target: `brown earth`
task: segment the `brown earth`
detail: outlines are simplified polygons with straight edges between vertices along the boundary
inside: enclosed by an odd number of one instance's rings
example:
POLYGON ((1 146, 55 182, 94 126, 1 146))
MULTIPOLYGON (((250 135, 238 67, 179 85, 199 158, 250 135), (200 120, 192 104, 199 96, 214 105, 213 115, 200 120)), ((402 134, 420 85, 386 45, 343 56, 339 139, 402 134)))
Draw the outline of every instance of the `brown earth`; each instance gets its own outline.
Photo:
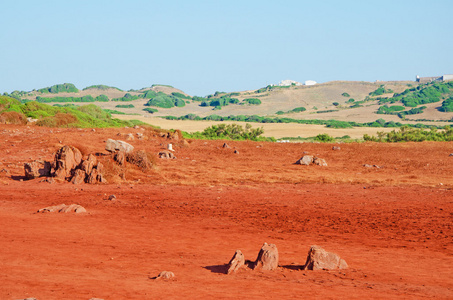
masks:
POLYGON ((147 129, 55 129, 0 124, 0 224, 0 299, 17 299, 29 297, 40 299, 88 299, 95 297, 106 299, 269 298, 285 299, 300 298, 453 298, 453 181, 451 175, 453 143, 340 144, 340 150, 332 151, 332 144, 288 144, 245 142, 228 142, 230 148, 222 148, 224 141, 191 141, 187 144, 156 137, 147 129), (108 138, 121 139, 118 134, 141 132, 150 139, 128 141, 137 149, 155 153, 155 167, 146 173, 132 167, 125 173, 126 181, 112 177, 109 184, 47 183, 40 179, 24 180, 23 163, 38 159, 50 161, 60 145, 69 144, 81 148, 83 155, 92 152, 106 153, 103 146, 108 138), (240 249, 247 259, 253 261, 264 242, 276 244, 279 254, 279 267, 273 271, 253 271, 245 268, 226 276, 226 265, 236 249, 240 249), (317 245, 337 254, 347 262, 349 269, 333 271, 306 271, 302 268, 311 245, 317 245), (83 205, 88 214, 34 214, 38 209, 62 203, 83 205), (326 159, 328 167, 293 165, 305 152, 326 159), (173 143, 177 159, 158 159, 157 154, 169 142, 173 143), (175 278, 167 280, 152 280, 163 270, 174 272, 175 278), (114 193, 116 201, 107 200, 114 193))

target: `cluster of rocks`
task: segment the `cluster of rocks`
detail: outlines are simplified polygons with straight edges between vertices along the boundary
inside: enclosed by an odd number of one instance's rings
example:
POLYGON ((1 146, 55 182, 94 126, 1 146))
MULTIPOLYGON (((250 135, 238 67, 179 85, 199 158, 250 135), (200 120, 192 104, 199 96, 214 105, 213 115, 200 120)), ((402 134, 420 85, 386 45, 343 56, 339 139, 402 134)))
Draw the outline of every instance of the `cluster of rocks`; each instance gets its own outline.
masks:
MULTIPOLYGON (((267 270, 274 270, 278 268, 279 257, 278 250, 275 244, 270 244, 264 243, 258 254, 257 258, 254 262, 246 261, 243 253, 239 250, 237 250, 228 264, 226 273, 229 274, 234 273, 243 267, 247 266, 254 270, 256 269, 267 270)), ((329 252, 318 246, 311 246, 307 256, 306 263, 302 268, 305 270, 325 270, 344 269, 348 268, 347 263, 336 254, 331 252, 329 252)))
POLYGON ((57 179, 69 181, 75 184, 78 184, 84 182, 89 183, 106 182, 103 176, 103 167, 102 163, 98 161, 95 155, 91 154, 84 160, 80 150, 72 146, 65 145, 56 152, 53 163, 42 161, 34 161, 30 163, 25 163, 24 166, 25 177, 28 179, 32 179, 40 177, 53 177, 57 179))
POLYGON ((311 164, 322 166, 327 166, 327 162, 323 158, 319 158, 315 156, 311 155, 305 155, 297 161, 296 162, 295 164, 304 165, 313 165, 311 164))
POLYGON ((55 212, 64 213, 72 212, 77 213, 85 213, 86 211, 86 209, 80 205, 74 204, 69 205, 61 204, 59 205, 51 206, 40 209, 36 212, 41 213, 55 212))

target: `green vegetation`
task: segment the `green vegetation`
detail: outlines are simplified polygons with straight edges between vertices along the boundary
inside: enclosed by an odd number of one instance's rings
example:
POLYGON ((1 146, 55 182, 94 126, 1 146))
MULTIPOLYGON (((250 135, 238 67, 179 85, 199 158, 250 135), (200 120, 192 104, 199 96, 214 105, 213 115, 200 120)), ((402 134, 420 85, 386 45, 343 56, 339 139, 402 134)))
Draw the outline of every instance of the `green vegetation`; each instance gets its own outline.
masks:
POLYGON ((125 114, 127 113, 123 112, 117 110, 107 109, 103 109, 104 111, 110 114, 114 114, 127 115, 125 114))
POLYGON ((60 84, 54 85, 50 87, 43 88, 38 90, 38 92, 43 93, 62 93, 60 92, 76 93, 80 91, 74 86, 76 85, 69 83, 63 83, 65 84, 60 84))
POLYGON ((453 80, 448 82, 442 82, 430 83, 407 89, 403 92, 399 94, 394 94, 393 97, 387 98, 379 98, 379 104, 401 102, 404 106, 409 107, 416 107, 419 105, 438 102, 442 100, 445 100, 452 96, 453 96, 453 80))
POLYGON ((145 108, 142 110, 152 114, 156 112, 158 112, 158 110, 154 108, 145 108))
POLYGON ((137 96, 133 96, 129 93, 126 93, 123 97, 119 98, 115 98, 111 100, 114 101, 122 101, 124 102, 133 101, 144 97, 141 95, 143 97, 137 96))
POLYGON ((261 100, 260 100, 256 98, 246 98, 248 99, 244 99, 243 102, 246 103, 250 105, 260 105, 262 103, 261 100))
POLYGON ((235 124, 222 124, 218 125, 214 125, 205 129, 203 132, 197 132, 192 134, 184 133, 184 138, 214 139, 240 140, 266 141, 275 141, 275 139, 271 138, 260 137, 264 132, 263 128, 255 128, 254 130, 250 124, 246 124, 245 128, 239 125, 235 124))
MULTIPOLYGON (((316 119, 312 120, 304 119, 296 119, 283 117, 283 118, 276 117, 274 118, 258 116, 259 115, 241 115, 233 116, 235 115, 228 116, 210 115, 203 118, 193 114, 189 114, 181 117, 169 116, 161 117, 170 120, 194 120, 199 121, 203 120, 222 121, 252 122, 259 123, 293 123, 302 124, 325 125, 331 128, 340 128, 363 127, 387 127, 394 128, 403 126, 403 124, 399 122, 392 122, 394 121, 387 122, 383 119, 379 119, 373 122, 363 123, 352 122, 333 120, 320 120, 316 119)), ((422 128, 427 128, 432 127, 422 124, 415 124, 411 127, 422 128)))
POLYGON ((288 113, 297 113, 306 111, 306 108, 304 107, 297 107, 291 110, 286 112, 282 111, 279 111, 275 114, 279 115, 282 115, 288 113))
POLYGON ((189 96, 187 96, 181 93, 177 92, 172 92, 172 95, 178 98, 185 99, 193 99, 189 96))
POLYGON ((446 125, 443 129, 439 130, 434 127, 431 127, 430 130, 411 128, 407 126, 403 126, 398 130, 393 130, 388 133, 378 132, 377 136, 370 136, 366 134, 363 137, 365 141, 384 142, 404 142, 439 141, 453 141, 453 129, 446 125))
POLYGON ((402 106, 397 105, 391 106, 384 105, 380 107, 379 107, 378 111, 375 113, 380 114, 395 114, 396 112, 403 111, 405 108, 402 106))
POLYGON ((145 97, 150 97, 150 100, 144 105, 149 106, 153 106, 165 108, 180 107, 181 107, 185 106, 185 102, 183 99, 173 95, 168 95, 162 92, 158 92, 158 93, 151 91, 150 91, 145 94, 145 97))
POLYGON ((342 93, 342 96, 346 97, 350 97, 350 96, 347 92, 343 92, 345 93, 342 93))
POLYGON ((123 105, 120 104, 115 106, 117 108, 132 108, 136 107, 132 104, 123 105))
POLYGON ((335 106, 339 106, 339 104, 340 103, 336 102, 331 103, 335 106))
POLYGON ((109 86, 105 85, 91 85, 93 86, 89 86, 83 89, 84 90, 93 89, 102 90, 115 89, 119 91, 123 91, 122 90, 116 87, 109 86))
POLYGON ((95 98, 95 101, 102 102, 108 102, 109 100, 108 96, 107 96, 103 94, 100 95, 95 98))
POLYGON ((172 88, 174 87, 170 85, 158 84, 154 84, 150 87, 159 87, 157 86, 168 87, 172 88))
POLYGON ((78 97, 42 97, 38 96, 36 97, 36 101, 42 103, 63 102, 96 102, 94 101, 107 102, 109 98, 105 99, 106 95, 101 95, 95 98, 94 98, 90 95, 86 95, 88 96, 78 97))
POLYGON ((345 102, 348 103, 352 103, 356 100, 352 98, 351 98, 345 102))
POLYGON ((442 106, 439 109, 439 111, 446 112, 453 112, 453 96, 451 96, 451 97, 447 99, 442 102, 442 106))
POLYGON ((30 94, 29 92, 21 91, 14 90, 11 94, 8 94, 6 91, 3 95, 3 96, 7 96, 15 99, 21 101, 22 97, 29 96, 30 94))
POLYGON ((213 100, 204 99, 200 105, 201 106, 205 107, 208 106, 212 106, 218 109, 221 109, 221 107, 226 106, 230 104, 238 104, 239 102, 239 100, 235 98, 233 98, 226 96, 221 96, 223 97, 211 99, 213 100))
POLYGON ((61 106, 52 106, 34 101, 29 102, 22 104, 14 98, 4 97, 0 97, 0 113, 9 112, 16 112, 23 116, 38 119, 36 124, 40 126, 57 127, 73 127, 90 128, 113 127, 132 126, 142 123, 139 121, 124 121, 111 118, 111 115, 94 104, 85 105, 78 107, 73 105, 61 106))
POLYGON ((314 140, 317 142, 330 143, 335 141, 335 139, 331 136, 327 134, 323 133, 325 134, 318 134, 315 138, 314 140))
POLYGON ((384 85, 381 85, 379 88, 374 91, 368 94, 371 96, 378 96, 388 93, 393 93, 393 90, 389 89, 385 89, 384 85))

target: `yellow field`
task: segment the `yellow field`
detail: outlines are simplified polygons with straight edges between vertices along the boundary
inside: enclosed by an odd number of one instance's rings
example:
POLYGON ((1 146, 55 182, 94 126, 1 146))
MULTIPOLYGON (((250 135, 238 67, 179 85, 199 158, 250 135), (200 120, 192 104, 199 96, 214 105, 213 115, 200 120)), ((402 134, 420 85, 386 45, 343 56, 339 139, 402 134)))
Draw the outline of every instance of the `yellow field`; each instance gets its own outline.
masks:
MULTIPOLYGON (((379 131, 390 132, 393 128, 375 128, 365 127, 345 129, 339 129, 327 128, 323 125, 310 125, 286 123, 250 123, 254 128, 259 127, 263 127, 264 131, 264 136, 269 137, 281 138, 286 137, 312 137, 322 133, 326 133, 334 137, 340 137, 348 134, 351 138, 362 138, 364 134, 375 135, 379 131)), ((163 129, 179 129, 183 131, 190 132, 203 131, 204 129, 213 125, 222 124, 230 124, 234 123, 244 126, 246 122, 238 122, 230 121, 222 122, 212 121, 168 120, 156 117, 148 117, 125 115, 114 115, 115 118, 126 120, 136 119, 152 125, 157 126, 163 129)))

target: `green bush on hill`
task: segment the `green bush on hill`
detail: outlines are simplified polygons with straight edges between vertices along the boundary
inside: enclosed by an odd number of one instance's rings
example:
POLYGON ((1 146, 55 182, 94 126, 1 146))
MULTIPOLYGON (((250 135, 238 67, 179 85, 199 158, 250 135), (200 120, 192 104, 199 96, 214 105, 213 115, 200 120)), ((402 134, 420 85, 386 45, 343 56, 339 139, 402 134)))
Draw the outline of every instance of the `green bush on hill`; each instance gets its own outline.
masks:
POLYGON ((442 106, 439 109, 439 111, 444 112, 453 112, 453 96, 451 96, 451 97, 447 99, 442 102, 442 106))
POLYGON ((189 135, 186 132, 185 137, 194 138, 216 139, 239 140, 267 141, 275 141, 275 139, 271 138, 260 137, 264 132, 263 128, 255 128, 254 130, 250 124, 246 124, 245 128, 239 125, 235 124, 221 124, 219 125, 214 125, 205 129, 203 132, 197 132, 189 135))
POLYGON ((89 86, 83 89, 84 90, 93 89, 102 90, 115 89, 119 91, 123 91, 122 90, 116 87, 109 86, 105 85, 91 85, 93 86, 89 86))
POLYGON ((112 99, 112 101, 121 101, 126 102, 133 101, 139 99, 143 97, 143 95, 137 96, 133 96, 129 93, 126 93, 123 97, 117 98, 112 99))
POLYGON ((60 92, 76 93, 80 91, 74 86, 76 85, 69 83, 65 83, 63 84, 59 84, 37 90, 38 92, 43 93, 62 93, 60 92))
POLYGON ((446 126, 441 130, 439 130, 434 127, 432 127, 428 130, 418 128, 411 128, 407 126, 403 126, 398 130, 393 130, 388 133, 378 132, 378 136, 372 136, 365 134, 363 138, 365 141, 384 142, 411 142, 434 141, 453 141, 453 130, 450 126, 446 126))
POLYGON ((158 112, 158 110, 154 108, 145 108, 142 110, 152 114, 156 112, 158 112))
POLYGON ((343 92, 345 93, 342 93, 342 96, 346 97, 350 97, 350 96, 347 92, 343 92))
POLYGON ((177 92, 172 92, 172 95, 178 98, 183 99, 193 99, 189 96, 187 96, 181 93, 177 92))
POLYGON ((149 106, 153 106, 165 108, 180 107, 184 107, 185 103, 184 99, 178 97, 173 95, 168 95, 162 92, 154 92, 152 93, 147 93, 145 96, 150 98, 150 100, 144 105, 149 106))
POLYGON ((97 101, 108 102, 108 97, 106 101, 105 98, 99 96, 99 97, 94 98, 90 95, 85 95, 87 96, 79 97, 44 97, 38 96, 36 97, 36 101, 42 103, 63 102, 93 102, 97 101))
POLYGON ((379 88, 374 91, 369 93, 370 96, 378 96, 388 93, 393 93, 393 90, 389 89, 385 89, 384 85, 381 85, 379 88))
POLYGON ((384 105, 380 107, 379 107, 378 111, 375 113, 380 114, 395 114, 396 112, 403 111, 405 108, 402 106, 396 105, 390 106, 384 105))
POLYGON ((245 99, 242 101, 250 105, 260 105, 262 103, 261 100, 260 100, 256 98, 249 98, 245 99))
POLYGON ((120 104, 115 106, 117 108, 132 108, 136 107, 132 104, 123 105, 120 104))

